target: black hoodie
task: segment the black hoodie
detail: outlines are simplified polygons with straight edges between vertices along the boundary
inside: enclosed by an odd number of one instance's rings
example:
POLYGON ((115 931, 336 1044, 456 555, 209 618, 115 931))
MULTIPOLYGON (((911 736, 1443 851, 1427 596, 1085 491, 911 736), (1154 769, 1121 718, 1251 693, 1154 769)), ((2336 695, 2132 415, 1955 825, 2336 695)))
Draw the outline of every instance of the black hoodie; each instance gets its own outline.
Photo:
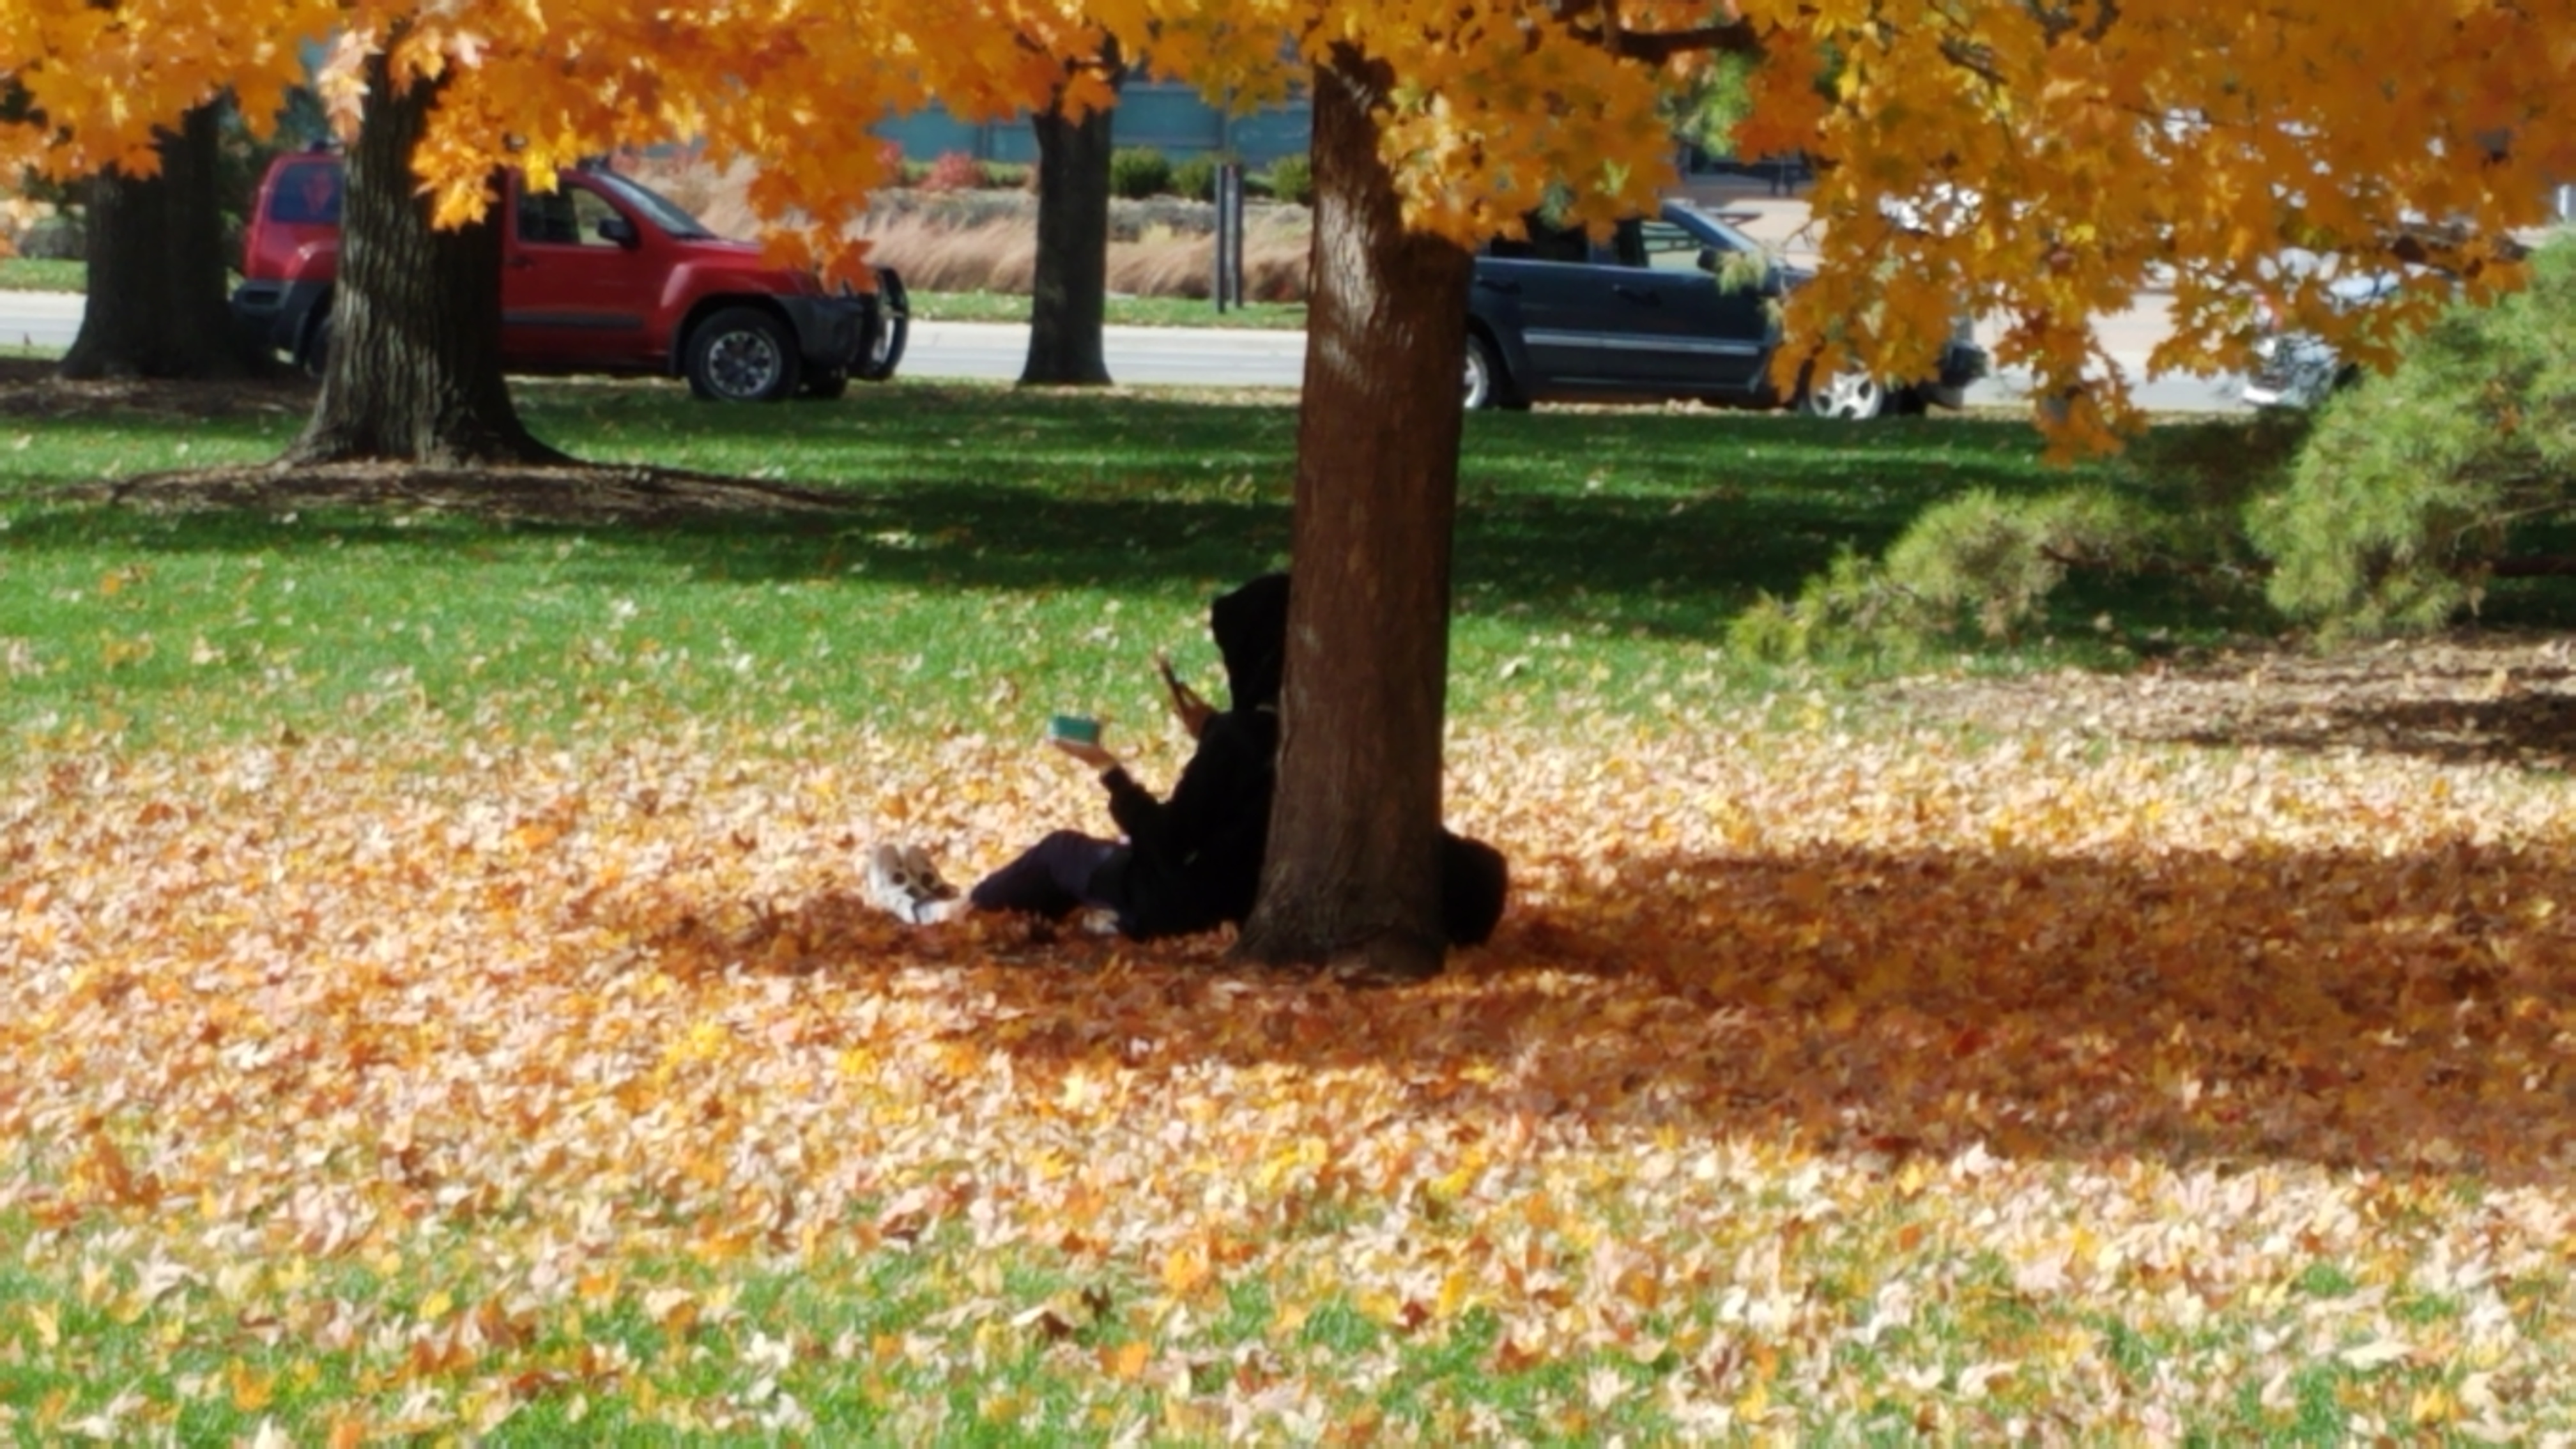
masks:
POLYGON ((1286 638, 1288 575, 1277 573, 1254 579, 1213 602, 1210 627, 1227 671, 1230 708, 1207 719, 1194 752, 1167 800, 1158 800, 1119 767, 1104 775, 1110 810, 1130 847, 1103 865, 1090 884, 1090 894, 1117 906, 1121 933, 1139 939, 1194 932, 1247 918, 1255 901, 1268 833, 1279 739, 1278 702, 1286 638))

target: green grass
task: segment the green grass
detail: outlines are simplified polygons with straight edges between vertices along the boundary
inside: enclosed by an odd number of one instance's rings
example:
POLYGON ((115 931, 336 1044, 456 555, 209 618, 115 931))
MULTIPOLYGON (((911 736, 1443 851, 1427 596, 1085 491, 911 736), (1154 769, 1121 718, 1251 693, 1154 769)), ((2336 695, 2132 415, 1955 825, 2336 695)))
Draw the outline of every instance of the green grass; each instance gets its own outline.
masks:
POLYGON ((0 291, 86 291, 86 265, 83 261, 0 257, 0 291))
MULTIPOLYGON (((746 518, 660 528, 512 525, 424 512, 280 510, 173 515, 49 497, 55 485, 274 456, 301 419, 68 418, 0 433, 0 668, 12 677, 0 714, 16 729, 86 718, 155 733, 504 708, 530 726, 563 727, 600 715, 999 722, 1031 697, 1100 699, 1112 715, 1151 716, 1150 649, 1170 645, 1202 676, 1214 667, 1199 620, 1214 590, 1287 559, 1295 411, 1285 399, 1029 395, 998 387, 901 383, 831 406, 712 409, 668 385, 522 387, 535 431, 581 456, 777 479, 843 494, 843 516, 746 518)), ((1907 420, 1859 429, 1785 417, 1637 410, 1475 416, 1462 460, 1452 675, 1457 710, 1548 713, 1578 702, 1652 711, 1705 687, 1776 689, 1778 677, 1726 659, 1725 624, 1762 592, 1789 593, 1842 548, 1880 549, 1928 501, 1973 485, 2018 491, 2060 484, 2024 426, 1954 419, 1907 420)), ((1999 668, 2114 657, 2117 644, 2081 625, 1978 661, 1999 668)), ((2103 603, 2078 591, 2066 608, 2080 622, 2103 603)))
MULTIPOLYGON (((1306 324, 1304 304, 1254 303, 1219 311, 1209 300, 1168 297, 1111 296, 1106 302, 1105 321, 1114 326, 1179 327, 1219 326, 1273 330, 1298 330, 1306 324)), ((1026 323, 1032 300, 1024 294, 980 292, 912 292, 908 298, 912 314, 923 321, 1026 323)), ((0 257, 0 290, 76 292, 86 291, 86 266, 78 260, 43 260, 0 257)))

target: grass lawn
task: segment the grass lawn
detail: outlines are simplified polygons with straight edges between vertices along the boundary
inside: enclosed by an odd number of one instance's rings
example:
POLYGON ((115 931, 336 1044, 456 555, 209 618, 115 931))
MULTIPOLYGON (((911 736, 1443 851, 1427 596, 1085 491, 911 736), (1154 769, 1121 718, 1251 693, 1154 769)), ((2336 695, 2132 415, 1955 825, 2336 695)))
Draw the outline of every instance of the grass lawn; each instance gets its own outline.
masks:
MULTIPOLYGON (((1107 829, 1095 786, 1033 742, 1047 713, 1090 708, 1154 782, 1182 757, 1156 706, 1153 648, 1211 684, 1205 599, 1284 556, 1293 411, 1258 394, 1049 395, 903 382, 832 405, 700 408, 675 387, 546 385, 521 392, 538 433, 582 456, 753 475, 831 492, 844 509, 642 526, 495 521, 413 504, 165 513, 63 493, 109 476, 269 456, 299 423, 291 410, 202 419, 113 409, 0 422, 0 1433, 19 1440, 758 1439, 892 1444, 1336 1440, 2531 1442, 2576 1432, 2571 1274, 2576 808, 2556 773, 2431 752, 1959 723, 1892 705, 1871 671, 1791 676, 1728 656, 1725 623, 1957 490, 2059 487, 2019 426, 1949 418, 1855 427, 1676 410, 1472 417, 1461 491, 1447 816, 1511 856, 1516 894, 1499 936, 1426 986, 1373 993, 1228 969, 1221 938, 1138 946, 984 920, 913 930, 857 899, 852 854, 882 836, 921 841, 963 881, 1049 828, 1107 829)), ((2170 579, 2077 591, 2017 645, 1963 646, 1946 675, 2030 674, 2253 630, 2170 579)), ((2122 478, 2229 454, 2232 433, 2167 433, 2122 478)))
MULTIPOLYGON (((690 406, 676 386, 531 386, 522 390, 537 432, 590 460, 647 462, 829 489, 849 504, 839 516, 734 520, 644 530, 488 523, 419 509, 168 514, 49 502, 52 485, 273 455, 301 421, 286 410, 219 418, 68 417, 22 428, 0 463, 0 505, 14 556, 0 623, 17 663, 0 721, 18 729, 79 720, 158 732, 334 723, 404 702, 432 712, 505 706, 526 728, 565 728, 595 710, 701 720, 728 715, 1006 731, 1066 700, 1149 721, 1158 695, 1138 661, 1158 645, 1212 668, 1198 616, 1217 587, 1285 560, 1294 411, 1274 394, 1017 395, 1005 388, 904 382, 836 406, 729 410, 690 406)), ((2000 421, 1902 420, 1860 430, 1795 418, 1636 409, 1475 416, 1462 468, 1453 689, 1462 718, 1541 716, 1600 706, 1664 715, 1691 689, 1757 694, 1782 685, 1775 673, 1721 656, 1726 622, 1762 593, 1789 594, 1841 550, 1877 551, 1928 501, 1974 486, 2009 492, 2063 487, 2024 428, 2000 421)), ((2121 661, 2136 634, 2222 639, 2234 621, 2190 592, 2148 582, 2073 589, 2057 611, 2064 628, 1966 658, 1977 670, 2121 661), (2120 628, 2092 625, 2112 605, 2120 628)), ((2196 446, 2225 449, 2230 431, 2212 424, 2196 446)))

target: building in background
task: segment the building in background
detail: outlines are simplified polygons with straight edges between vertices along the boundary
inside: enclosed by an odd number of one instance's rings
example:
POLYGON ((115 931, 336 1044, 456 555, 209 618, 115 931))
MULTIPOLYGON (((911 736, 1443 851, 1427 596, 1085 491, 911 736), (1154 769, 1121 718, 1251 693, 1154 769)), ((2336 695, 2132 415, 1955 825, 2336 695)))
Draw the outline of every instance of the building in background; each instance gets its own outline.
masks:
MULTIPOLYGON (((1303 96, 1236 116, 1204 100, 1195 88, 1183 84, 1129 79, 1122 87, 1113 127, 1117 146, 1154 149, 1175 160, 1201 155, 1221 155, 1259 169, 1286 155, 1304 155, 1309 149, 1311 105, 1303 96)), ((962 120, 935 103, 931 108, 878 123, 873 134, 899 145, 906 160, 927 161, 958 152, 985 161, 1033 164, 1037 159, 1035 138, 1026 114, 984 124, 962 120)))

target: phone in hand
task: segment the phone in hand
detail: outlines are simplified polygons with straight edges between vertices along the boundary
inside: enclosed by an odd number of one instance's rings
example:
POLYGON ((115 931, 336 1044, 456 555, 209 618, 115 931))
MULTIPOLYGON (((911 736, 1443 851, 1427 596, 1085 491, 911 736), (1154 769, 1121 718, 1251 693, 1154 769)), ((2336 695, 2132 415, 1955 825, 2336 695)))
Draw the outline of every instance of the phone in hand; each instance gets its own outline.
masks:
POLYGON ((1052 739, 1092 745, 1098 744, 1101 737, 1100 721, 1087 716, 1059 714, 1051 717, 1048 728, 1048 737, 1052 739))

